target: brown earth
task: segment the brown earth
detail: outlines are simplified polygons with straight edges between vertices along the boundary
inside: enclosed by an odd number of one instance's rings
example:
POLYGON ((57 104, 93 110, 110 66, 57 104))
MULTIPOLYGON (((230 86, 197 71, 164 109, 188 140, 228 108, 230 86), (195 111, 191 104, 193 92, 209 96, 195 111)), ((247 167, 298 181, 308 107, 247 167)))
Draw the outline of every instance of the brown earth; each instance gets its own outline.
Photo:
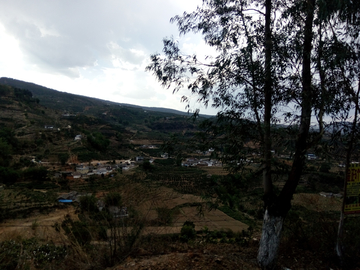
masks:
POLYGON ((163 141, 159 140, 155 140, 139 139, 134 139, 130 140, 130 143, 138 145, 158 145, 163 144, 163 141))
MULTIPOLYGON (((38 237, 44 240, 50 240, 56 242, 63 241, 63 239, 57 239, 59 235, 53 226, 56 222, 61 224, 67 214, 76 219, 75 207, 70 206, 64 209, 57 209, 53 212, 46 214, 36 213, 29 218, 9 220, 0 225, 0 241, 12 239, 16 235, 25 238, 38 237)), ((218 210, 211 210, 205 209, 200 216, 198 208, 193 206, 180 207, 178 212, 174 215, 172 225, 168 226, 149 226, 144 229, 144 234, 159 234, 180 233, 181 227, 185 221, 192 221, 196 225, 195 229, 200 230, 206 227, 210 230, 231 230, 235 232, 240 232, 247 229, 247 225, 230 217, 218 210)), ((189 194, 181 194, 176 192, 169 188, 161 187, 157 189, 151 201, 145 200, 137 207, 149 221, 157 219, 157 208, 165 208, 172 209, 177 206, 194 203, 202 203, 201 197, 189 194)), ((106 195, 102 192, 96 195, 97 197, 106 195)))
POLYGON ((152 232, 156 233, 157 231, 162 234, 175 233, 180 233, 181 228, 185 221, 190 221, 194 222, 196 230, 200 230, 206 227, 210 230, 231 230, 235 232, 240 232, 247 229, 247 225, 228 216, 219 210, 213 210, 205 209, 200 215, 199 208, 195 206, 187 206, 190 204, 203 202, 199 196, 188 194, 181 194, 176 192, 169 188, 164 187, 160 187, 158 191, 159 196, 156 201, 148 202, 142 206, 142 212, 147 211, 147 219, 152 220, 156 219, 157 215, 157 208, 165 208, 172 209, 179 205, 179 212, 173 218, 172 226, 160 227, 147 227, 144 231, 148 233, 152 232), (184 208, 180 206, 185 205, 184 208))
MULTIPOLYGON (((207 244, 191 245, 185 244, 179 247, 179 242, 173 248, 170 243, 166 250, 161 254, 148 251, 146 246, 136 250, 121 264, 107 269, 112 270, 132 269, 136 270, 145 269, 159 270, 172 269, 259 269, 256 263, 256 258, 259 241, 260 232, 256 231, 250 240, 249 246, 245 247, 227 244, 207 244)), ((144 233, 157 235, 162 234, 179 233, 184 222, 188 220, 194 222, 197 230, 207 227, 211 230, 231 229, 236 232, 247 229, 247 225, 233 219, 218 210, 212 211, 206 209, 201 216, 197 208, 191 204, 203 202, 200 197, 189 194, 180 194, 169 188, 160 187, 151 196, 151 200, 138 198, 138 209, 145 215, 148 220, 153 220, 157 218, 157 208, 165 207, 171 209, 178 206, 180 211, 174 215, 172 226, 150 226, 145 228, 144 233)), ((54 223, 61 223, 67 214, 76 220, 75 207, 69 206, 68 208, 58 209, 48 214, 35 214, 28 218, 5 221, 0 227, 0 241, 15 239, 19 237, 24 238, 36 237, 40 240, 63 244, 68 240, 54 229, 54 223)), ((339 210, 341 203, 340 199, 323 197, 318 194, 294 194, 293 204, 299 204, 317 211, 339 210)), ((280 269, 324 269, 324 263, 320 261, 310 253, 295 253, 290 257, 280 255, 279 260, 280 269)), ((101 198, 106 193, 98 193, 101 198)), ((124 199, 129 200, 124 193, 124 199)))
POLYGON ((333 197, 324 197, 319 194, 299 193, 301 194, 294 194, 292 204, 297 205, 301 205, 311 210, 316 211, 340 211, 341 209, 342 203, 342 199, 333 197))
POLYGON ((41 240, 46 242, 51 241, 55 243, 63 243, 64 239, 60 234, 55 231, 54 225, 56 222, 60 224, 64 219, 66 215, 76 218, 75 211, 75 207, 70 207, 63 209, 56 209, 52 212, 48 214, 44 214, 36 213, 30 217, 23 219, 17 219, 4 221, 0 226, 0 242, 3 241, 20 238, 26 239, 36 237, 41 240))
POLYGON ((252 247, 244 249, 234 247, 234 245, 229 245, 224 244, 220 245, 209 245, 204 248, 192 249, 190 248, 186 251, 166 254, 154 256, 142 255, 135 257, 128 257, 125 263, 108 269, 115 270, 131 269, 136 270, 144 269, 158 270, 177 269, 182 270, 189 269, 205 269, 203 270, 212 269, 216 270, 219 269, 260 269, 256 264, 255 260, 256 256, 257 244, 252 247))

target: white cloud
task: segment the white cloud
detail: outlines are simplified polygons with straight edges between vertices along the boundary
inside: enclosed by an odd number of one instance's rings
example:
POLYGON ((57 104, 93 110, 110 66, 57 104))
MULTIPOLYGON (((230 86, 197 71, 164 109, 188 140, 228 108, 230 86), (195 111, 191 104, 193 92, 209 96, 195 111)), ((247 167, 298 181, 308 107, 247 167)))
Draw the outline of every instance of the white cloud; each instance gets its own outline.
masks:
MULTIPOLYGON (((185 11, 192 12, 202 0, 140 0, 136 1, 94 0, 54 0, 50 1, 40 0, 25 1, 19 0, 0 0, 1 7, 0 12, 0 76, 4 76, 31 82, 62 91, 121 102, 147 106, 164 107, 184 110, 185 104, 180 103, 181 93, 172 96, 171 90, 163 89, 150 73, 144 71, 149 59, 149 55, 162 51, 162 38, 178 35, 176 26, 169 22, 170 18, 185 11)), ((184 39, 183 48, 186 52, 196 51, 209 52, 201 41, 201 36, 190 36, 190 39, 184 39)))

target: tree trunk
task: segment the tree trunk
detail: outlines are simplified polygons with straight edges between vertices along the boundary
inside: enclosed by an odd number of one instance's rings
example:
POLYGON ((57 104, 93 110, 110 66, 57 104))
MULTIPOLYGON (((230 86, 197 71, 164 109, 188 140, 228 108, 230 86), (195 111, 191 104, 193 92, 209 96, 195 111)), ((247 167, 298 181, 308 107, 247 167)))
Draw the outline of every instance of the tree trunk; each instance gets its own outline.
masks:
POLYGON ((269 269, 273 267, 276 261, 278 250, 279 245, 281 237, 281 233, 283 225, 284 218, 280 216, 274 216, 270 214, 268 210, 266 210, 264 215, 264 219, 262 229, 262 234, 257 259, 259 264, 264 268, 269 269))
POLYGON ((305 0, 307 5, 307 11, 304 30, 302 77, 302 88, 301 115, 299 131, 297 138, 296 147, 293 164, 288 178, 278 198, 271 198, 266 201, 266 190, 265 193, 265 212, 261 240, 257 259, 260 266, 265 269, 270 269, 275 265, 278 249, 280 242, 282 227, 284 219, 291 207, 291 200, 300 179, 305 162, 305 155, 307 148, 307 141, 309 132, 311 116, 313 91, 311 83, 312 79, 311 70, 311 57, 313 33, 312 33, 315 5, 315 0, 305 0))
POLYGON ((273 197, 272 181, 271 176, 271 132, 270 127, 271 123, 272 99, 272 86, 271 63, 272 58, 271 53, 272 47, 271 26, 271 7, 272 5, 271 0, 266 0, 266 6, 265 29, 265 71, 264 94, 265 99, 264 114, 264 149, 263 147, 264 155, 263 184, 264 190, 264 201, 265 205, 270 204, 273 197))

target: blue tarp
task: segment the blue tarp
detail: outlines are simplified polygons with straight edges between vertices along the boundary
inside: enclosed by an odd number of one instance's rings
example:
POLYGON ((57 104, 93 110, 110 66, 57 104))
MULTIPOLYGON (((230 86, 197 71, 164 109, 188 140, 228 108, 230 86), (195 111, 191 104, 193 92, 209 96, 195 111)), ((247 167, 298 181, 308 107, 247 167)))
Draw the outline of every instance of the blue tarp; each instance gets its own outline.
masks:
POLYGON ((58 201, 62 203, 69 203, 73 202, 73 200, 59 199, 58 201))

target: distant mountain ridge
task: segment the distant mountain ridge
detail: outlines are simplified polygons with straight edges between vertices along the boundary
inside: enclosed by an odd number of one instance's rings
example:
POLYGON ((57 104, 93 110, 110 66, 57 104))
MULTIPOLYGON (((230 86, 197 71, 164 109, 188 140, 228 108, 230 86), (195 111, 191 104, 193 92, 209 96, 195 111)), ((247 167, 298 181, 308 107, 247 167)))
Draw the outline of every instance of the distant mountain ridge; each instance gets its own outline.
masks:
MULTIPOLYGON (((172 109, 167 108, 155 107, 148 107, 110 101, 79 95, 69 93, 60 91, 42 86, 34 83, 27 82, 15 79, 4 77, 0 77, 0 84, 7 85, 13 87, 22 89, 26 89, 32 92, 34 96, 40 100, 42 105, 53 108, 53 109, 70 111, 75 112, 81 112, 87 107, 97 106, 116 105, 131 107, 145 110, 182 115, 191 115, 191 113, 184 112, 172 109)), ((202 117, 214 117, 210 115, 205 115, 201 114, 202 117)))
POLYGON ((102 160, 128 159, 140 155, 151 155, 160 156, 161 146, 172 134, 181 134, 181 138, 185 141, 190 140, 198 130, 198 124, 205 118, 193 119, 191 115, 164 108, 148 108, 127 104, 123 104, 61 92, 37 85, 7 78, 0 78, 0 143, 6 146, 1 148, 2 153, 7 151, 11 154, 8 159, 9 164, 15 164, 20 159, 26 161, 23 166, 28 166, 33 159, 49 162, 58 162, 61 158, 84 162, 92 160, 102 160), (157 149, 151 149, 146 152, 143 148, 138 148, 138 144, 152 144, 157 145, 157 149))

